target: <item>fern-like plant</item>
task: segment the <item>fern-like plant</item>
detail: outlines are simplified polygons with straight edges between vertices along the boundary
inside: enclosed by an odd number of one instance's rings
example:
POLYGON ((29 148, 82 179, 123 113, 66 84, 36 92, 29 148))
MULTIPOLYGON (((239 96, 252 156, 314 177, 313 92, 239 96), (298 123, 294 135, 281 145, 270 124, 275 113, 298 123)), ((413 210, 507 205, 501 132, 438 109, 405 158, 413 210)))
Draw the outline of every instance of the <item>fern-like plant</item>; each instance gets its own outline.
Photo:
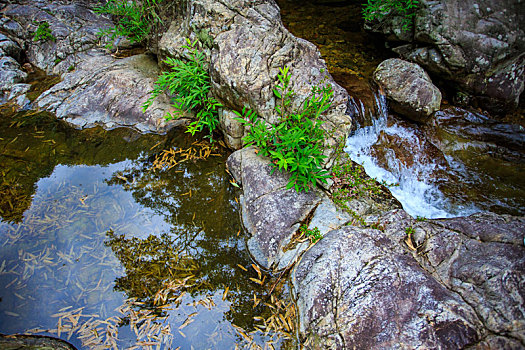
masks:
POLYGON ((238 116, 237 120, 249 127, 248 135, 242 140, 248 145, 253 145, 257 147, 262 155, 270 157, 275 170, 286 171, 290 172, 290 179, 287 188, 294 188, 298 191, 307 191, 319 181, 326 183, 328 172, 321 167, 326 157, 323 153, 323 144, 326 134, 321 125, 320 115, 330 108, 333 93, 330 85, 313 87, 311 94, 299 110, 293 110, 292 103, 294 92, 290 85, 290 75, 288 67, 283 67, 278 76, 278 82, 273 91, 278 102, 275 109, 280 118, 280 122, 275 125, 270 125, 263 120, 252 110, 243 109, 242 113, 236 112, 238 116))
POLYGON ((402 20, 402 30, 408 30, 411 28, 415 11, 419 4, 419 0, 368 0, 364 6, 362 11, 363 17, 366 21, 381 20, 386 16, 392 14, 401 16, 402 20))
POLYGON ((188 126, 187 131, 193 135, 206 129, 208 133, 207 137, 213 140, 213 132, 216 128, 218 124, 218 108, 222 106, 215 98, 210 95, 210 90, 211 86, 210 79, 206 64, 206 56, 197 47, 197 41, 192 42, 187 38, 187 45, 182 46, 187 50, 187 59, 178 59, 168 58, 163 61, 170 69, 162 73, 155 84, 155 86, 148 100, 143 106, 144 111, 150 107, 156 97, 160 94, 166 92, 173 96, 172 101, 179 112, 175 115, 169 114, 164 117, 168 120, 180 117, 187 111, 191 110, 195 112, 197 118, 188 126))
POLYGON ((140 1, 134 0, 130 1, 126 0, 108 0, 106 4, 95 8, 95 12, 112 15, 116 22, 116 26, 99 32, 99 36, 109 36, 111 40, 121 36, 125 36, 133 43, 143 43, 150 35, 154 27, 163 22, 158 14, 158 4, 164 0, 144 0, 140 1))

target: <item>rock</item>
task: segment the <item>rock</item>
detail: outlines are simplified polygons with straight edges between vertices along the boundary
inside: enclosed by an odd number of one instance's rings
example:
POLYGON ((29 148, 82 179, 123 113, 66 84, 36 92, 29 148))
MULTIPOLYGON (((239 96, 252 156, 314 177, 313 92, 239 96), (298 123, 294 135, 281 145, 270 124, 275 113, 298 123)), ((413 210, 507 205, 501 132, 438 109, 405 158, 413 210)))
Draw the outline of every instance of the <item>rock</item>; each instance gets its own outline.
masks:
POLYGON ((166 113, 175 111, 167 97, 160 97, 155 100, 150 108, 144 114, 142 106, 148 98, 159 72, 156 61, 150 56, 142 54, 118 60, 94 50, 83 54, 82 59, 74 71, 64 75, 62 81, 45 92, 35 101, 39 107, 56 114, 56 116, 79 128, 87 128, 97 125, 101 125, 109 129, 121 126, 131 127, 143 132, 165 132, 170 128, 188 122, 185 118, 173 120, 167 123, 163 118, 166 113))
POLYGON ((483 213, 461 218, 430 220, 417 222, 402 211, 395 211, 385 214, 380 220, 386 235, 406 249, 406 227, 413 227, 411 245, 417 249, 411 253, 416 261, 438 281, 448 289, 461 296, 465 303, 472 306, 487 331, 500 336, 497 342, 510 348, 518 341, 525 346, 525 296, 525 249, 524 244, 525 218, 489 213, 483 213))
POLYGON ((11 89, 13 85, 22 82, 27 76, 27 74, 21 70, 19 63, 13 58, 8 56, 0 57, 0 90, 5 91, 11 89))
POLYGON ((426 72, 416 64, 398 59, 387 59, 380 64, 375 71, 373 76, 375 81, 384 91, 387 97, 391 102, 391 106, 393 110, 417 122, 425 123, 433 113, 439 110, 441 102, 441 93, 438 88, 434 85, 426 72))
POLYGON ((219 109, 219 126, 222 131, 223 129, 224 139, 226 144, 229 148, 234 149, 238 149, 242 148, 242 139, 245 133, 245 129, 243 125, 235 120, 238 116, 230 110, 226 109, 219 109))
POLYGON ((242 184, 243 194, 240 198, 243 224, 250 235, 247 244, 249 251, 260 266, 266 269, 280 270, 284 268, 299 256, 299 250, 292 258, 289 253, 284 260, 288 245, 300 226, 321 201, 321 193, 316 190, 311 190, 307 193, 302 192, 298 193, 293 188, 287 190, 288 176, 277 171, 271 174, 272 168, 269 159, 256 155, 254 147, 250 147, 235 152, 228 158, 227 167, 239 184, 242 184))
POLYGON ((402 31, 399 25, 399 15, 385 16, 381 22, 367 24, 368 29, 384 34, 402 58, 418 63, 428 71, 448 81, 447 88, 453 87, 457 92, 465 92, 473 96, 473 103, 497 113, 505 113, 517 107, 524 87, 525 75, 525 33, 522 25, 525 21, 525 14, 522 3, 518 0, 470 0, 453 2, 442 0, 435 1, 421 0, 415 15, 413 31, 402 31))
POLYGON ((17 62, 21 61, 21 56, 22 50, 19 45, 11 40, 6 36, 0 33, 0 57, 4 56, 8 56, 14 58, 17 62))
POLYGON ((95 0, 76 2, 51 2, 43 1, 11 3, 3 9, 3 15, 7 17, 2 26, 9 36, 18 42, 25 50, 28 60, 37 67, 44 70, 51 75, 60 75, 66 73, 70 67, 79 63, 81 53, 104 45, 109 41, 96 35, 102 30, 110 27, 114 24, 108 19, 93 12, 92 8, 99 5, 95 0), (38 29, 38 22, 48 22, 50 31, 56 40, 38 41, 33 40, 34 32, 38 29))
POLYGON ((381 231, 347 226, 330 232, 312 248, 305 253, 293 271, 292 276, 293 291, 297 301, 300 323, 300 333, 307 349, 380 349, 396 347, 402 344, 401 348, 462 348, 480 341, 486 333, 474 310, 457 295, 440 284, 419 266, 413 258, 394 248, 394 243, 381 231))
POLYGON ((479 113, 472 112, 456 107, 450 107, 436 113, 432 123, 435 133, 441 135, 440 139, 449 138, 443 134, 451 135, 468 140, 486 143, 490 143, 513 150, 521 152, 525 149, 525 130, 521 125, 504 123, 487 117, 479 113))
POLYGON ((4 52, 0 49, 0 103, 4 103, 8 100, 14 99, 25 92, 20 93, 21 91, 20 87, 20 83, 24 81, 27 76, 27 74, 21 70, 20 64, 12 57, 6 55, 2 56, 4 52), (14 87, 18 86, 18 88, 14 87))
MULTIPOLYGON (((162 56, 180 57, 184 56, 185 37, 193 41, 197 38, 204 42, 209 59, 213 94, 228 108, 240 111, 245 107, 252 109, 268 122, 275 123, 278 119, 274 111, 275 101, 272 90, 275 86, 280 67, 290 66, 291 81, 296 93, 293 103, 296 108, 302 104, 315 84, 330 84, 334 92, 332 108, 323 117, 325 129, 336 132, 332 138, 327 138, 327 145, 337 144, 341 137, 346 139, 351 129, 351 116, 347 106, 349 97, 345 90, 333 81, 319 52, 313 44, 295 37, 287 31, 280 20, 279 9, 273 0, 260 0, 255 2, 246 0, 225 1, 207 0, 196 0, 183 7, 180 20, 174 21, 159 43, 159 50, 162 56)), ((327 152, 330 157, 334 153, 327 147, 327 152)), ((229 130, 222 130, 227 134, 229 130)), ((239 137, 230 135, 234 139, 239 137)))
POLYGON ((0 348, 6 350, 47 350, 51 349, 58 350, 76 350, 76 348, 68 342, 54 337, 38 335, 20 335, 0 335, 0 348))

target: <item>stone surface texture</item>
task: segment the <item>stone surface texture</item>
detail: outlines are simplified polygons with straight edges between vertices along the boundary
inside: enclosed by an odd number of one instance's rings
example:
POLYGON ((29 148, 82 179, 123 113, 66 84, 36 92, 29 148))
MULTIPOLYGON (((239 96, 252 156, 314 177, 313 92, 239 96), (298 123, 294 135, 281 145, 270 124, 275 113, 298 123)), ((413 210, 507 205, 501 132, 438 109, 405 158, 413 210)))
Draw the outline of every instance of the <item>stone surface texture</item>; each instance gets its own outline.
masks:
POLYGON ((79 128, 84 128, 102 125, 106 128, 113 128, 122 126, 134 128, 142 132, 164 132, 171 127, 185 123, 189 119, 183 118, 167 122, 163 118, 167 111, 174 112, 166 96, 159 96, 148 109, 146 114, 141 107, 149 97, 149 92, 155 88, 153 84, 160 72, 156 61, 150 56, 143 54, 121 59, 115 59, 98 51, 87 53, 74 71, 64 75, 63 80, 42 94, 36 102, 40 108, 53 112, 58 117, 79 128))
POLYGON ((24 94, 27 90, 23 91, 25 87, 23 83, 27 76, 27 73, 23 71, 19 62, 21 59, 22 50, 18 44, 4 35, 0 33, 0 103, 4 103, 8 100, 10 100, 24 94))
POLYGON ((11 55, 0 58, 6 61, 7 70, 0 69, 0 75, 6 76, 9 83, 3 93, 11 98, 20 96, 17 102, 30 102, 23 99, 24 87, 13 85, 25 79, 26 74, 19 68, 22 63, 22 50, 30 63, 51 75, 59 75, 62 81, 43 93, 35 102, 34 106, 51 112, 78 128, 83 128, 100 125, 108 129, 122 126, 134 128, 143 132, 165 132, 170 128, 187 122, 187 118, 166 122, 163 117, 173 110, 166 96, 158 98, 144 114, 142 107, 152 89, 160 71, 155 60, 151 57, 143 54, 120 59, 115 58, 102 48, 107 39, 98 37, 97 32, 114 25, 109 19, 93 12, 94 7, 100 5, 97 1, 20 1, 1 6, 3 17, 0 21, 0 25, 6 35, 0 37, 0 53, 11 55), (55 40, 34 41, 33 37, 39 22, 46 21, 55 40))
MULTIPOLYGON (((321 201, 320 193, 312 190, 307 193, 298 193, 293 189, 286 189, 288 177, 276 171, 271 175, 272 168, 269 159, 256 155, 254 148, 246 148, 235 152, 230 156, 227 162, 227 167, 237 181, 243 188, 243 194, 240 199, 243 223, 250 235, 247 244, 250 252, 254 258, 263 268, 277 270, 285 267, 281 261, 285 252, 285 248, 299 229, 300 225, 321 201)), ((288 257, 289 262, 298 257, 299 252, 295 257, 288 257)))
POLYGON ((380 231, 350 226, 332 231, 304 255, 293 272, 292 281, 298 307, 302 334, 306 339, 306 349, 346 349, 365 348, 369 349, 400 348, 461 348, 478 341, 484 336, 484 330, 473 309, 458 296, 437 282, 410 257, 395 249, 392 242, 380 231))
POLYGON ((525 74, 525 36, 523 24, 525 20, 525 11, 523 2, 516 0, 440 0, 436 1, 422 0, 415 14, 413 30, 401 31, 399 15, 385 16, 381 22, 367 24, 368 29, 385 34, 394 49, 402 58, 418 63, 429 72, 439 76, 455 86, 456 91, 466 93, 474 98, 457 98, 468 104, 476 104, 497 113, 508 111, 518 106, 520 96, 524 88, 525 74))
POLYGON ((419 65, 399 59, 387 59, 378 66, 373 75, 374 80, 380 87, 390 101, 390 105, 393 110, 415 121, 424 123, 431 117, 433 113, 439 110, 441 103, 441 93, 437 87, 433 84, 429 76, 419 65))
MULTIPOLYGON (((349 95, 330 76, 317 48, 313 44, 292 35, 282 24, 278 7, 273 0, 236 0, 232 1, 218 0, 195 0, 187 3, 180 16, 163 36, 159 44, 160 56, 183 57, 186 37, 193 41, 198 38, 205 43, 206 51, 209 58, 213 94, 229 109, 240 111, 245 107, 252 109, 268 122, 273 123, 279 121, 274 109, 276 101, 272 90, 276 83, 280 68, 290 66, 292 86, 296 93, 293 102, 295 108, 301 107, 314 85, 330 84, 334 92, 332 107, 322 117, 326 129, 333 132, 333 136, 327 139, 327 144, 335 145, 341 137, 345 137, 350 133, 353 110, 348 107, 349 95)), ((237 139, 242 132, 237 132, 232 138, 237 139)), ((328 155, 332 154, 331 149, 327 148, 328 155)), ((228 135, 230 129, 223 130, 228 135)))

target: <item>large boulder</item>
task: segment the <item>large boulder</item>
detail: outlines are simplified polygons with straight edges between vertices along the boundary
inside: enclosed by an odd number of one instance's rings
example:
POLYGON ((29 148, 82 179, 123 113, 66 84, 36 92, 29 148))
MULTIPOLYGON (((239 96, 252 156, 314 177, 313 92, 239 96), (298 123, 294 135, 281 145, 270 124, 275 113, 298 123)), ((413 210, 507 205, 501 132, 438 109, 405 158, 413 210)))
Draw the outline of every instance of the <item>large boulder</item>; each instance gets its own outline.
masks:
POLYGON ((122 126, 134 128, 142 132, 166 132, 169 128, 188 122, 187 118, 178 119, 168 122, 163 117, 168 112, 173 112, 173 108, 166 96, 161 96, 154 101, 151 107, 144 114, 142 106, 149 97, 154 87, 154 83, 160 72, 157 63, 151 56, 143 54, 121 59, 116 59, 95 50, 84 54, 74 71, 63 75, 63 80, 42 94, 36 101, 38 107, 54 113, 59 118, 79 128, 85 128, 101 125, 108 129, 122 126))
POLYGON ((431 117, 433 113, 439 110, 441 103, 441 93, 437 87, 433 84, 429 76, 421 67, 416 64, 399 59, 388 59, 379 64, 372 77, 382 89, 387 97, 390 101, 393 110, 417 122, 425 122, 431 117))
POLYGON ((64 74, 82 60, 81 54, 107 43, 107 39, 98 35, 99 32, 114 25, 108 18, 93 13, 93 7, 99 6, 95 0, 77 2, 71 1, 54 2, 50 1, 20 1, 9 3, 2 11, 4 16, 0 22, 3 30, 22 47, 29 61, 34 65, 50 74, 59 75, 64 74), (39 24, 47 21, 53 39, 35 41, 34 36, 39 24))
POLYGON ((525 229, 525 218, 484 213, 462 218, 421 221, 413 219, 404 210, 394 210, 378 216, 368 216, 365 221, 376 226, 377 230, 349 226, 327 233, 322 240, 304 254, 292 273, 293 290, 296 297, 300 321, 300 333, 308 348, 350 349, 355 348, 383 349, 402 344, 401 348, 461 348, 470 347, 478 349, 497 348, 520 349, 525 345, 525 288, 525 249, 523 241, 525 229))
POLYGON ((304 254, 292 275, 293 290, 298 304, 301 334, 307 349, 381 349, 397 347, 404 348, 443 348, 458 349, 480 341, 486 334, 474 310, 457 295, 436 281, 417 264, 411 257, 404 254, 381 231, 349 226, 330 232, 318 243, 304 254))
POLYGON ((227 159, 227 167, 238 184, 242 186, 243 193, 240 197, 242 220, 244 225, 250 236, 247 244, 249 251, 259 265, 266 269, 279 270, 292 266, 309 246, 307 242, 299 242, 295 240, 301 224, 309 224, 309 229, 318 228, 321 235, 340 227, 350 221, 349 215, 337 209, 333 203, 319 190, 313 189, 308 192, 298 192, 294 189, 286 189, 289 176, 278 171, 272 172, 272 166, 268 158, 259 156, 254 148, 250 147, 235 152, 227 159))
POLYGON ((507 346, 521 342, 521 347, 525 346, 525 249, 524 244, 525 218, 491 213, 481 213, 466 217, 420 221, 416 221, 402 211, 393 211, 382 216, 380 220, 385 230, 385 234, 401 246, 409 247, 415 260, 438 281, 448 289, 458 294, 467 304, 471 305, 489 333, 496 334, 505 339, 507 346), (407 227, 412 227, 410 237, 407 237, 407 227))
POLYGON ((524 89, 525 73, 525 35, 523 25, 525 18, 523 3, 518 0, 486 0, 444 1, 421 0, 415 15, 413 30, 402 31, 400 17, 393 13, 380 21, 366 24, 369 29, 385 34, 391 45, 403 58, 418 63, 428 71, 452 83, 458 92, 458 103, 463 92, 475 97, 471 100, 467 99, 463 101, 470 104, 475 103, 496 113, 506 112, 518 106, 520 95, 524 89))
MULTIPOLYGON (((313 86, 327 84, 331 85, 334 95, 331 109, 322 117, 325 122, 324 127, 334 133, 327 140, 327 145, 334 145, 349 134, 351 126, 351 111, 348 106, 349 97, 346 91, 333 81, 318 50, 313 44, 293 36, 282 24, 278 7, 273 0, 237 0, 233 1, 195 0, 186 3, 182 10, 179 18, 173 22, 160 41, 159 50, 161 56, 183 57, 186 37, 192 40, 200 39, 205 45, 209 59, 213 93, 227 108, 240 111, 245 107, 251 108, 267 121, 273 123, 279 121, 274 109, 276 101, 272 90, 275 86, 280 67, 289 66, 291 73, 291 83, 296 93, 293 102, 294 107, 300 107, 308 96, 313 86)), ((333 154, 328 146, 327 153, 333 154)), ((234 138, 239 139, 238 133, 234 138)))
POLYGON ((166 123, 164 116, 169 112, 173 112, 173 107, 166 96, 159 97, 147 111, 143 112, 142 108, 154 86, 160 72, 156 60, 151 56, 142 54, 120 59, 114 57, 99 46, 108 40, 99 37, 98 32, 113 25, 110 20, 93 12, 93 7, 99 4, 93 0, 76 2, 70 1, 59 2, 33 1, 20 1, 6 5, 2 10, 4 17, 0 23, 7 36, 0 36, 0 51, 11 55, 0 58, 10 70, 3 71, 0 67, 0 75, 8 77, 5 82, 10 90, 7 98, 23 97, 28 88, 28 84, 16 84, 27 76, 13 57, 21 58, 23 49, 28 62, 50 74, 59 75, 63 80, 41 94, 34 103, 37 107, 51 112, 79 129, 100 125, 108 129, 122 126, 134 128, 142 132, 166 132, 169 128, 188 122, 187 117, 166 123), (33 37, 39 22, 47 22, 54 38, 43 41, 34 41, 33 37))

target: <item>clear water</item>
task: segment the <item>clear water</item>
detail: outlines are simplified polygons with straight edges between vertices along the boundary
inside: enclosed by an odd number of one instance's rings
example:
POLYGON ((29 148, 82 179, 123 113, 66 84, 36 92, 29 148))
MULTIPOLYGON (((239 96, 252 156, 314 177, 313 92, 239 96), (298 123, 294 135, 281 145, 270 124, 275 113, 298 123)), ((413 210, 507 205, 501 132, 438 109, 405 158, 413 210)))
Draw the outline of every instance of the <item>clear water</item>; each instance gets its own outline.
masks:
POLYGON ((484 210, 488 210, 500 213, 521 214, 525 211, 525 181, 518 175, 525 170, 525 164, 519 161, 515 163, 504 161, 486 152, 474 142, 454 138, 451 142, 458 145, 453 152, 443 154, 431 145, 430 152, 424 145, 429 144, 426 135, 414 125, 389 117, 385 96, 377 95, 375 112, 366 111, 362 104, 354 102, 363 124, 348 138, 345 150, 354 161, 363 165, 368 175, 396 186, 389 186, 390 191, 400 201, 407 212, 415 217, 437 218, 463 216, 484 210), (393 143, 405 145, 394 151, 397 146, 393 143))
MULTIPOLYGON (((262 346, 271 341, 276 348, 286 347, 287 341, 273 333, 265 335, 255 328, 259 321, 272 316, 273 309, 264 305, 270 285, 276 281, 269 275, 262 287, 248 278, 260 279, 246 251, 238 210, 237 195, 224 166, 227 153, 219 147, 208 159, 182 162, 170 169, 151 170, 157 155, 164 149, 193 149, 198 152, 209 145, 195 143, 188 135, 175 132, 165 136, 136 134, 129 130, 119 129, 108 132, 100 129, 82 131, 72 130, 45 114, 28 112, 18 114, 4 107, 0 115, 0 192, 0 334, 31 333, 52 335, 69 341, 78 348, 129 348, 233 349, 238 344, 241 348, 262 346)), ((279 285, 274 293, 275 298, 287 289, 285 285, 279 285)))

